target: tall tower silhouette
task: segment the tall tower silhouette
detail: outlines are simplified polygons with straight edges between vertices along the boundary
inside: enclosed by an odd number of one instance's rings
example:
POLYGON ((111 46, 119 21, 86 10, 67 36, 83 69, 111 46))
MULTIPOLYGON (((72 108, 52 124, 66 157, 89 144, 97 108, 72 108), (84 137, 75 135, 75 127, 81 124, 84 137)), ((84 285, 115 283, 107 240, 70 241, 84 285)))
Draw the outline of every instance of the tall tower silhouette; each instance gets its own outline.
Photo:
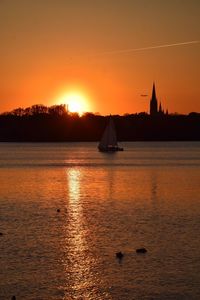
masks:
POLYGON ((151 96, 150 105, 150 115, 156 115, 158 112, 158 102, 156 96, 155 83, 153 83, 152 98, 151 96))

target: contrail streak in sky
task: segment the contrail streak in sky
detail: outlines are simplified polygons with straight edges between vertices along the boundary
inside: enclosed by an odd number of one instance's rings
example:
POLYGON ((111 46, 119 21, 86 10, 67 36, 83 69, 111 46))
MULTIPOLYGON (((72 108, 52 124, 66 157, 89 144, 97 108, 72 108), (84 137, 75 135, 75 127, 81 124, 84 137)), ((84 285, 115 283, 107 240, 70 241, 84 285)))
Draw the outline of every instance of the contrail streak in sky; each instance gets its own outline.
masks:
POLYGON ((71 60, 66 63, 68 64, 72 64, 74 58, 80 58, 84 57, 88 59, 89 59, 106 55, 110 55, 125 54, 127 53, 143 51, 147 50, 164 48, 173 47, 183 46, 195 44, 199 44, 200 42, 200 40, 196 40, 192 41, 188 41, 182 42, 177 43, 165 44, 160 45, 143 47, 137 48, 133 48, 117 50, 105 51, 95 53, 87 55, 79 55, 73 56, 69 59, 71 60))
POLYGON ((188 45, 192 44, 196 44, 200 43, 200 41, 198 40, 194 41, 189 41, 177 43, 169 44, 165 44, 154 46, 143 47, 137 48, 124 49, 120 50, 116 50, 98 53, 95 55, 107 55, 128 53, 138 51, 148 50, 155 49, 171 47, 180 46, 188 45))

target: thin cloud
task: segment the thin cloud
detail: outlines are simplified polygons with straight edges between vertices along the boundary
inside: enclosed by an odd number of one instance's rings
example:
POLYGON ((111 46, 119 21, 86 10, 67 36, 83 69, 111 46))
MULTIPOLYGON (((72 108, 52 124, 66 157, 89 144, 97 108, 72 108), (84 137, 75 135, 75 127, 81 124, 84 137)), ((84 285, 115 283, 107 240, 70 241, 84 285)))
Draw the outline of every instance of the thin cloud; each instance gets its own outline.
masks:
POLYGON ((150 50, 155 49, 165 48, 172 47, 177 47, 190 45, 195 44, 199 44, 200 42, 199 40, 195 40, 193 41, 188 41, 176 43, 166 44, 151 46, 136 48, 123 49, 119 50, 105 51, 95 53, 88 55, 78 55, 70 57, 66 62, 66 66, 67 65, 73 64, 74 59, 77 58, 84 58, 90 59, 106 55, 112 55, 123 54, 142 51, 150 50))
POLYGON ((154 46, 143 47, 137 48, 133 48, 117 50, 101 52, 96 54, 94 54, 94 56, 103 55, 122 54, 125 53, 129 53, 139 51, 141 51, 155 49, 163 48, 174 47, 187 45, 196 44, 200 43, 200 41, 198 40, 194 41, 189 41, 177 43, 167 44, 158 45, 154 46))

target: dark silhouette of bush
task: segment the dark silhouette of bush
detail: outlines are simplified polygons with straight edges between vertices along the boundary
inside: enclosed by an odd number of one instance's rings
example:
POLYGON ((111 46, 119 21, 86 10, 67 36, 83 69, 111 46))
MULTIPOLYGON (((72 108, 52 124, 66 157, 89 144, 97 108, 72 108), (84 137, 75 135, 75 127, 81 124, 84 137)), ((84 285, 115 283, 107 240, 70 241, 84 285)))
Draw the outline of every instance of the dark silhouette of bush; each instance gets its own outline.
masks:
MULTIPOLYGON (((27 108, 17 108, 10 112, 0 114, 0 142, 53 142, 76 141, 98 141, 101 137, 110 116, 102 116, 88 112, 81 116, 76 113, 67 113, 65 105, 56 105, 49 107, 42 105, 34 105, 27 108)), ((174 114, 151 116, 143 112, 138 114, 125 114, 124 116, 114 115, 113 117, 119 141, 163 141, 200 140, 200 114, 193 112, 188 115, 182 115, 174 114)))

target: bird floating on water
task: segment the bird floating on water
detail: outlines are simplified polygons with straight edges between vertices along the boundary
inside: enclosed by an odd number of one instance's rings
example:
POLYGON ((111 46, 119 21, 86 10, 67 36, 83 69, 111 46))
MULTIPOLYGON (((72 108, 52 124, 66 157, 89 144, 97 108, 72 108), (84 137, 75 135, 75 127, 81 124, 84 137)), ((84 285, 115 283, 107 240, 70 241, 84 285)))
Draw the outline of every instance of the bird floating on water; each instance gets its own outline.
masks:
POLYGON ((121 251, 116 253, 116 256, 118 259, 122 259, 124 255, 121 251))
POLYGON ((136 248, 136 253, 146 253, 148 251, 144 248, 138 248, 137 250, 136 248))

